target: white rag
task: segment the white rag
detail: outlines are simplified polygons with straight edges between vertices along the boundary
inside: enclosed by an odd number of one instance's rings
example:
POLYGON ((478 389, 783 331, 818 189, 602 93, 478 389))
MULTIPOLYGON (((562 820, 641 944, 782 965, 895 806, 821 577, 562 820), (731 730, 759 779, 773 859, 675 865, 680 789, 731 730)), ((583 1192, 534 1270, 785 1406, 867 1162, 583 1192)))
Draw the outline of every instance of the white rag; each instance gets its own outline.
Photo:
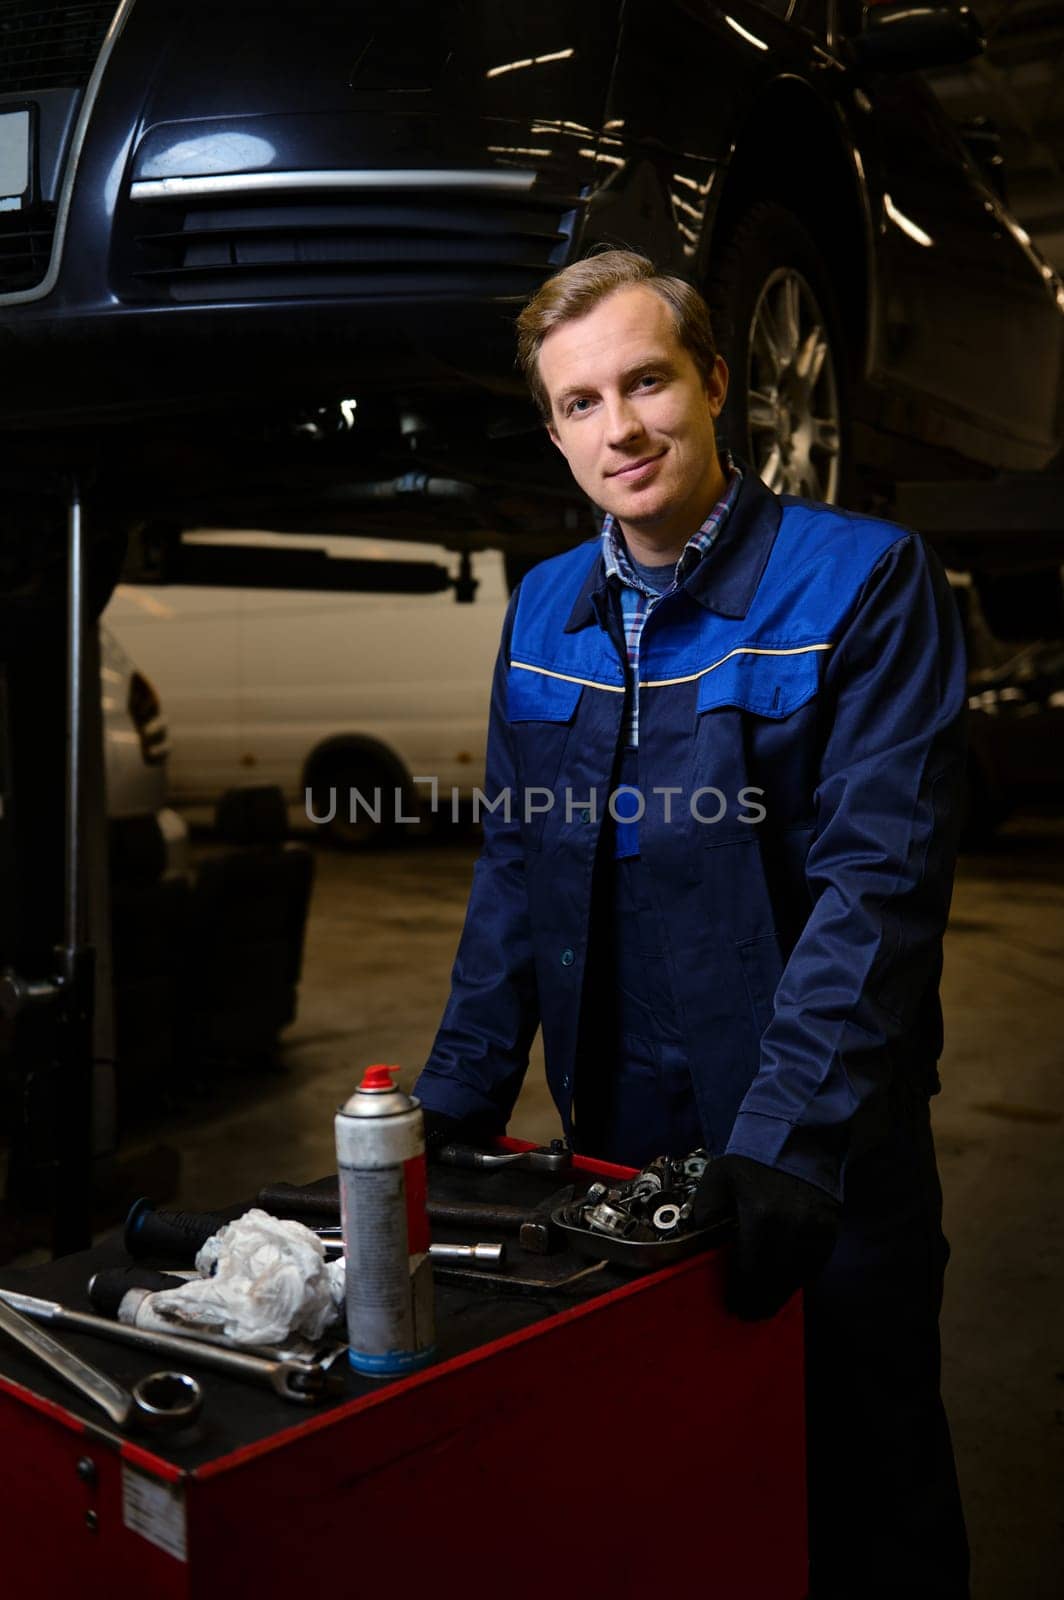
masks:
POLYGON ((193 1328, 211 1326, 236 1344, 279 1345, 294 1333, 316 1341, 339 1315, 333 1288, 334 1275, 325 1261, 322 1241, 301 1222, 278 1219, 257 1208, 225 1225, 202 1246, 194 1263, 201 1277, 153 1296, 152 1309, 165 1320, 193 1328))

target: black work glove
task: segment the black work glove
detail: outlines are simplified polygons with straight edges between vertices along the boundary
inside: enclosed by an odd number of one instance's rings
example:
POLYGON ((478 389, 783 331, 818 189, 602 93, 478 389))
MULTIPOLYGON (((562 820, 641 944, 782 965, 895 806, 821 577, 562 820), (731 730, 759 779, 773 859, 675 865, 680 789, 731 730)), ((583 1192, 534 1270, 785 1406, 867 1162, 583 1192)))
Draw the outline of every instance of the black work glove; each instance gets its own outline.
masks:
POLYGON ((502 1130, 499 1126, 498 1119, 488 1114, 477 1113, 467 1118, 458 1118, 427 1108, 422 1109, 427 1157, 432 1160, 441 1148, 451 1143, 488 1147, 502 1130))
POLYGON ((729 1310, 746 1321, 772 1317, 798 1289, 814 1277, 828 1262, 838 1234, 841 1211, 839 1203, 819 1187, 742 1155, 725 1155, 708 1163, 695 1195, 691 1219, 700 1227, 733 1215, 738 1227, 727 1268, 726 1301, 729 1310))

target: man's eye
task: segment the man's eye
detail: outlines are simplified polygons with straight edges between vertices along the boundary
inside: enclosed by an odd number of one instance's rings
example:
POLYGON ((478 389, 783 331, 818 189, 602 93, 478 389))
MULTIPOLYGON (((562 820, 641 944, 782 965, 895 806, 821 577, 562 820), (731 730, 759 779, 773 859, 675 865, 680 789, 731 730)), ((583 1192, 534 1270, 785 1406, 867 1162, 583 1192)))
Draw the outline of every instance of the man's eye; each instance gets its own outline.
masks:
POLYGON ((647 373, 640 376, 637 382, 637 387, 642 386, 656 386, 660 381, 658 374, 647 373))
POLYGON ((588 407, 591 403, 589 397, 579 397, 570 402, 567 414, 583 414, 582 408, 588 407))

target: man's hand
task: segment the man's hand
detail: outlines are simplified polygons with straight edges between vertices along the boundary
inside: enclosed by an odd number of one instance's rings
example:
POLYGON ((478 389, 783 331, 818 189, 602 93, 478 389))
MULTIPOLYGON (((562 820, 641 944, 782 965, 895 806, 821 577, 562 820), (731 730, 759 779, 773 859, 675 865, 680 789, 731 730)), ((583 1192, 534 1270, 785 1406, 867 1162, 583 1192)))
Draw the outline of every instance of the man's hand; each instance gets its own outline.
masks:
POLYGON ((839 1203, 817 1186, 741 1155, 726 1155, 709 1162, 695 1196, 692 1219, 698 1227, 734 1215, 738 1233, 730 1253, 726 1294, 728 1309, 741 1318, 755 1320, 773 1316, 798 1288, 815 1276, 827 1263, 837 1238, 841 1211, 839 1203))
POLYGON ((427 1156, 431 1161, 442 1147, 454 1143, 485 1146, 490 1144, 502 1129, 498 1127, 496 1119, 479 1114, 468 1118, 457 1118, 424 1107, 423 1115, 426 1149, 427 1156))

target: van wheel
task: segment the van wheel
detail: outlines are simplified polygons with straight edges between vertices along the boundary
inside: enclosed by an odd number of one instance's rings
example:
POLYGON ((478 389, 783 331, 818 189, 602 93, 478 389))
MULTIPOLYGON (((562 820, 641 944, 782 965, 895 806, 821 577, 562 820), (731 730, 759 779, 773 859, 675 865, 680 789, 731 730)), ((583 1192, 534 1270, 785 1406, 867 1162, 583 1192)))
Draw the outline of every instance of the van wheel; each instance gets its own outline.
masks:
POLYGON ((337 753, 315 770, 308 786, 311 790, 313 817, 322 819, 319 828, 326 841, 335 848, 351 851, 383 846, 395 842, 397 834, 395 795, 398 779, 395 771, 382 762, 353 751, 349 754, 337 753))
POLYGON ((706 293, 720 347, 730 371, 730 393, 718 426, 721 441, 752 465, 771 490, 830 503, 845 501, 850 469, 847 380, 848 359, 829 275, 815 243, 797 216, 775 203, 758 203, 742 217, 715 258, 706 293))

